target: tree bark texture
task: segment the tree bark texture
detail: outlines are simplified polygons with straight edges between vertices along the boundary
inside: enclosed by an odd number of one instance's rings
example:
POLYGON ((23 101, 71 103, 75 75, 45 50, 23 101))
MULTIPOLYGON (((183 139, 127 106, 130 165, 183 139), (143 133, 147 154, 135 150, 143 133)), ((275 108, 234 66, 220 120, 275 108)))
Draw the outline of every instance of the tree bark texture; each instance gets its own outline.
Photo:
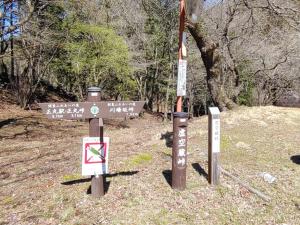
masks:
POLYGON ((201 53, 201 57, 207 72, 207 84, 213 101, 216 106, 219 107, 220 111, 223 111, 227 109, 233 109, 236 105, 233 100, 228 97, 226 93, 225 86, 222 78, 223 74, 222 69, 222 56, 219 49, 219 45, 212 40, 206 33, 203 28, 201 22, 193 23, 187 20, 186 25, 191 34, 196 42, 197 46, 201 53))

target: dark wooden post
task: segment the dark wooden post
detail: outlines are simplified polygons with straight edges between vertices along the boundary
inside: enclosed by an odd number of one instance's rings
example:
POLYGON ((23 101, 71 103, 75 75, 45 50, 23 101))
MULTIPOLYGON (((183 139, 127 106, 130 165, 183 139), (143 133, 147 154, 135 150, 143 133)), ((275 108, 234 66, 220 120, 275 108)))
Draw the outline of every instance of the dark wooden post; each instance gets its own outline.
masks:
POLYGON ((172 161, 172 187, 173 189, 184 190, 186 187, 186 178, 187 156, 187 131, 188 117, 188 113, 182 112, 177 112, 173 114, 174 118, 173 119, 173 138, 172 161))
MULTIPOLYGON (((89 136, 92 137, 100 137, 100 142, 104 141, 103 140, 103 122, 102 118, 91 118, 93 119, 89 119, 89 136)), ((99 197, 104 195, 104 176, 102 175, 95 175, 97 176, 92 176, 91 189, 91 195, 94 197, 99 197)), ((89 88, 88 89, 88 96, 87 101, 90 102, 97 102, 101 101, 101 89, 97 87, 91 87, 89 88)))
POLYGON ((218 108, 216 107, 210 107, 209 110, 208 130, 209 134, 208 143, 208 173, 209 183, 213 185, 215 185, 219 184, 220 176, 219 162, 220 148, 220 112, 218 108))

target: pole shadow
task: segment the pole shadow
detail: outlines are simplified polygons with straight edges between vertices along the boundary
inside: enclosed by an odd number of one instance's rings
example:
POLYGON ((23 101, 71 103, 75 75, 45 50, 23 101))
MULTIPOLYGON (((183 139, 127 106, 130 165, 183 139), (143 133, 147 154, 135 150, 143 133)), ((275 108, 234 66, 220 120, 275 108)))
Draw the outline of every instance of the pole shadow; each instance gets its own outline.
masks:
POLYGON ((15 118, 11 118, 9 119, 8 119, 0 121, 0 128, 1 128, 6 125, 11 124, 13 124, 17 122, 17 119, 15 118))
POLYGON ((165 140, 165 144, 168 148, 172 148, 173 144, 173 132, 169 132, 167 131, 164 135, 162 132, 160 140, 165 140))
POLYGON ((140 171, 124 171, 122 172, 115 173, 113 174, 108 174, 104 176, 109 177, 124 176, 131 176, 136 174, 140 171))
POLYGON ((172 184, 172 171, 170 170, 164 170, 162 173, 166 181, 169 185, 171 188, 172 184))
MULTIPOLYGON (((114 177, 119 176, 132 176, 138 173, 140 171, 122 171, 124 172, 120 172, 111 174, 107 174, 103 175, 104 188, 104 192, 107 193, 109 189, 110 184, 111 182, 106 180, 106 178, 114 177)), ((60 184, 65 185, 73 185, 82 183, 91 182, 92 178, 91 177, 89 178, 85 178, 74 180, 63 182, 60 184)), ((87 194, 91 194, 91 185, 90 185, 86 192, 87 194)))
POLYGON ((291 159, 293 163, 300 165, 300 155, 293 155, 295 156, 291 156, 290 159, 291 159))
POLYGON ((199 174, 201 176, 205 177, 206 179, 207 181, 208 179, 208 175, 205 170, 201 167, 199 163, 193 163, 192 166, 199 174))
POLYGON ((91 178, 84 178, 82 179, 72 180, 60 183, 63 185, 72 185, 82 183, 90 182, 91 180, 91 178))

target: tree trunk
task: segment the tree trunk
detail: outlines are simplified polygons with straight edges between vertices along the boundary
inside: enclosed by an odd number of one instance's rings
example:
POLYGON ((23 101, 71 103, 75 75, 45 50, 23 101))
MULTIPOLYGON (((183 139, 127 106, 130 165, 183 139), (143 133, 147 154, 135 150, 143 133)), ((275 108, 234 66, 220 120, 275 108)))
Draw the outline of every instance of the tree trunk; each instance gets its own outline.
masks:
POLYGON ((224 83, 222 81, 222 66, 221 55, 218 44, 213 41, 204 31, 202 26, 200 22, 198 23, 193 23, 189 21, 186 24, 191 34, 195 40, 198 47, 201 53, 201 57, 207 72, 207 84, 213 101, 216 106, 218 106, 221 111, 234 108, 236 105, 227 95, 225 89, 224 83))

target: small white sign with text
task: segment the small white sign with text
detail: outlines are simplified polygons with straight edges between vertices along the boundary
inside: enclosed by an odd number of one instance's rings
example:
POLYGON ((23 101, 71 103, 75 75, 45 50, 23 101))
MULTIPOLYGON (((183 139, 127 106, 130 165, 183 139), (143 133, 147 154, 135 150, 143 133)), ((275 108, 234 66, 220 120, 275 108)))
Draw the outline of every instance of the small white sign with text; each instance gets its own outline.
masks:
POLYGON ((177 96, 185 96, 186 94, 186 83, 187 65, 187 60, 179 60, 178 67, 178 71, 177 88, 177 96))
POLYGON ((220 119, 213 119, 212 126, 212 152, 215 153, 219 153, 220 151, 220 119))

